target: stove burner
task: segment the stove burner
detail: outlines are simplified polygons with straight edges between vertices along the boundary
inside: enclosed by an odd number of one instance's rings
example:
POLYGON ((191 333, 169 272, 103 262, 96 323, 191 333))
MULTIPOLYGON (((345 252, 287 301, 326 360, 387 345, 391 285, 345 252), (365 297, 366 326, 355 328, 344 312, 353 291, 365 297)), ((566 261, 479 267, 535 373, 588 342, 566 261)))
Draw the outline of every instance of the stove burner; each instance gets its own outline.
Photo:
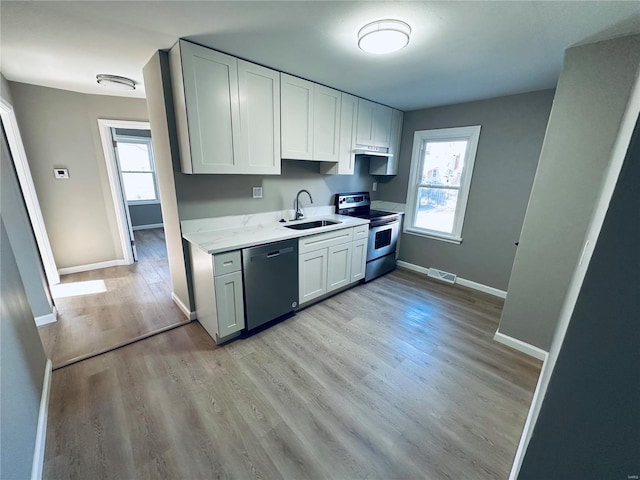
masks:
POLYGON ((370 227, 391 222, 399 219, 399 213, 376 210, 370 208, 371 202, 369 192, 356 192, 354 193, 336 194, 336 213, 370 220, 370 227))

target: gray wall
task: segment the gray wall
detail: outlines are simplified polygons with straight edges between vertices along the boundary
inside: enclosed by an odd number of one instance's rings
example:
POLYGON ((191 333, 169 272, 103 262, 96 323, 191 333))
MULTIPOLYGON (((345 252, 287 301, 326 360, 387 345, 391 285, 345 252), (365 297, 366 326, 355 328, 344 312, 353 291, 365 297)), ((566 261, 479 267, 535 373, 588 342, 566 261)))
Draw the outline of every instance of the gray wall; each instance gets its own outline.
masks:
POLYGON ((162 224, 162 215, 160 203, 156 203, 152 204, 142 204, 138 205, 134 204, 128 204, 132 225, 135 228, 136 227, 149 225, 162 224))
POLYGON ((401 144, 398 175, 388 180, 378 176, 379 185, 377 199, 405 203, 410 170, 414 131, 475 125, 482 125, 462 235, 464 241, 459 245, 407 234, 402 235, 400 246, 400 259, 419 266, 436 268, 454 273, 463 278, 503 290, 507 289, 516 248, 513 244, 518 241, 554 95, 554 90, 542 91, 415 111, 405 113, 401 144))
MULTIPOLYGON (((309 190, 313 198, 313 206, 333 205, 334 199, 333 194, 341 192, 370 190, 374 179, 368 173, 368 160, 357 160, 354 175, 342 175, 332 176, 319 173, 319 164, 315 162, 284 160, 282 164, 282 174, 278 176, 224 175, 198 175, 176 174, 176 187, 181 220, 220 216, 266 212, 293 208, 293 202, 298 191, 303 188, 309 190), (263 199, 252 199, 252 190, 254 186, 263 186, 263 199)), ((303 197, 304 201, 303 205, 309 205, 308 197, 303 197)))
POLYGON ((165 104, 165 98, 171 99, 171 85, 169 79, 168 53, 157 51, 143 68, 144 81, 147 98, 148 112, 152 135, 158 185, 162 202, 161 206, 170 272, 174 295, 191 311, 195 311, 192 293, 190 287, 190 275, 188 271, 189 260, 186 249, 182 241, 175 182, 180 163, 178 152, 176 133, 171 103, 165 104))
POLYGON ((9 85, 9 84, 5 77, 0 72, 0 96, 6 101, 10 104, 13 105, 13 99, 9 85))
POLYGON ((567 330, 550 381, 518 478, 522 480, 583 478, 588 479, 627 479, 640 474, 640 355, 638 349, 640 334, 640 303, 638 296, 640 289, 640 230, 638 226, 640 169, 640 126, 637 122, 634 137, 627 155, 567 330))
POLYGON ((9 238, 17 259, 19 269, 25 288, 30 307, 35 318, 53 313, 53 304, 43 266, 18 179, 6 139, 4 130, 2 129, 0 166, 2 173, 0 180, 0 210, 7 223, 7 229, 9 238))
POLYGON ((146 100, 83 94, 37 86, 10 82, 16 114, 54 256, 58 268, 71 267, 123 258, 97 122, 98 118, 125 120, 147 121, 146 100), (65 167, 69 169, 70 180, 55 180, 53 174, 53 167, 65 167))
POLYGON ((625 111, 640 68, 640 35, 571 48, 566 52, 539 164, 527 211, 508 289, 508 293, 499 329, 502 333, 545 350, 549 349, 570 281, 582 250, 588 228, 625 111))
POLYGON ((21 280, 12 248, 5 227, 5 219, 0 215, 0 304, 1 321, 0 326, 0 413, 0 479, 30 479, 35 444, 39 409, 46 364, 46 359, 21 280))

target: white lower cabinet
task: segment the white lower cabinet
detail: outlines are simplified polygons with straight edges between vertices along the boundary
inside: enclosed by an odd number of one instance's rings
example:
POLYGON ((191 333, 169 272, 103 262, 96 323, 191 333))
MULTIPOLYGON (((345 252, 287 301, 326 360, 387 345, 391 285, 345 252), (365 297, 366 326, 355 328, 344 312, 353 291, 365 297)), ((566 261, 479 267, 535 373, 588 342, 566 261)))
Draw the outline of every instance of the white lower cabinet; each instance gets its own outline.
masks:
POLYGON ((327 273, 328 267, 327 263, 328 257, 328 249, 323 249, 299 255, 299 304, 303 304, 327 293, 327 273))
POLYGON ((366 262, 367 239, 362 237, 364 231, 368 231, 368 225, 363 225, 300 238, 299 243, 299 303, 302 305, 338 289, 345 287, 364 278, 364 270, 366 262))
POLYGON ((215 295, 217 310, 217 317, 218 333, 219 337, 225 337, 243 329, 245 324, 243 294, 242 272, 236 272, 228 274, 214 277, 215 295))
POLYGON ((327 293, 345 286, 351 283, 351 266, 352 246, 351 242, 346 244, 338 245, 328 248, 327 293))
POLYGON ((368 239, 364 238, 353 242, 352 247, 351 278, 351 282, 359 281, 365 278, 366 258, 367 255, 368 239))
POLYGON ((209 254, 190 244, 193 286, 197 319, 213 339, 218 343, 231 335, 241 331, 245 326, 245 321, 242 274, 241 268, 240 250, 213 255, 209 254))

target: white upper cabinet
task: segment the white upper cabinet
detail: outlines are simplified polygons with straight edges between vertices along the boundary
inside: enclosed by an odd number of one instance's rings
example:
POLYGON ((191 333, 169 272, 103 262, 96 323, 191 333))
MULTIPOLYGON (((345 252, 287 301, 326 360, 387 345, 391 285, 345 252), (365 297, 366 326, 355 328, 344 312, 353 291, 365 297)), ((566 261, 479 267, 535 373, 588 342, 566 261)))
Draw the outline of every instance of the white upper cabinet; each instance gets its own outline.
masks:
POLYGON ((358 102, 357 128, 356 141, 357 145, 368 147, 377 147, 388 148, 390 143, 391 133, 391 128, 392 108, 360 98, 358 102))
POLYGON ((282 150, 281 157, 290 159, 313 160, 313 132, 314 102, 313 83, 282 73, 281 78, 282 150))
POLYGON ((388 158, 380 157, 371 157, 370 160, 369 173, 372 175, 396 175, 398 171, 398 165, 400 149, 403 118, 403 112, 398 110, 393 109, 392 112, 391 125, 390 140, 388 152, 392 156, 388 158))
POLYGON ((282 73, 281 78, 282 147, 282 158, 293 159, 337 162, 339 155, 341 92, 301 79, 282 73))
POLYGON ((375 106, 373 119, 374 141, 373 146, 378 147, 390 147, 392 115, 392 108, 383 105, 377 104, 375 106))
POLYGON ((281 170, 280 149, 280 86, 279 72, 238 59, 239 102, 240 108, 240 144, 243 173, 256 174, 280 174, 281 170))
POLYGON ((313 147, 313 160, 338 162, 339 154, 340 119, 341 103, 341 92, 319 85, 314 85, 314 92, 313 147))
POLYGON ((323 163, 321 167, 321 172, 327 174, 354 174, 355 160, 356 130, 358 101, 357 97, 342 92, 340 117, 339 150, 338 163, 323 163))
POLYGON ((239 60, 234 57, 181 40, 170 51, 170 63, 182 169, 183 173, 224 174, 280 174, 279 141, 280 114, 279 103, 279 73, 271 70, 239 60))
POLYGON ((374 117, 375 105, 373 102, 359 98, 358 102, 357 125, 356 142, 359 145, 364 145, 373 146, 374 142, 374 117))

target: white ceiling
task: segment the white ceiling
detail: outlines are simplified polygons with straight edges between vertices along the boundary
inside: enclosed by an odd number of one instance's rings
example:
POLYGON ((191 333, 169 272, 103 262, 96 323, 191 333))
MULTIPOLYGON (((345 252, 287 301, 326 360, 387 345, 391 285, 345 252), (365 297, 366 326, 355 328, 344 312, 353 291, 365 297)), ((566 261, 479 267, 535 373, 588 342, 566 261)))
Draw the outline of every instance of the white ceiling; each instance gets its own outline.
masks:
POLYGON ((142 68, 157 49, 169 49, 180 37, 259 63, 404 110, 408 110, 554 87, 560 70, 564 50, 572 45, 629 33, 640 33, 640 1, 561 2, 495 1, 456 2, 339 2, 317 1, 279 2, 147 1, 133 2, 96 1, 64 2, 12 1, 2 0, 1 5, 1 70, 8 80, 89 93, 144 97, 142 68), (384 18, 396 18, 409 23, 414 31, 409 46, 395 54, 380 56, 366 54, 357 48, 357 30, 368 22, 384 18), (130 77, 140 84, 131 94, 110 91, 96 84, 95 77, 100 72, 130 77))

